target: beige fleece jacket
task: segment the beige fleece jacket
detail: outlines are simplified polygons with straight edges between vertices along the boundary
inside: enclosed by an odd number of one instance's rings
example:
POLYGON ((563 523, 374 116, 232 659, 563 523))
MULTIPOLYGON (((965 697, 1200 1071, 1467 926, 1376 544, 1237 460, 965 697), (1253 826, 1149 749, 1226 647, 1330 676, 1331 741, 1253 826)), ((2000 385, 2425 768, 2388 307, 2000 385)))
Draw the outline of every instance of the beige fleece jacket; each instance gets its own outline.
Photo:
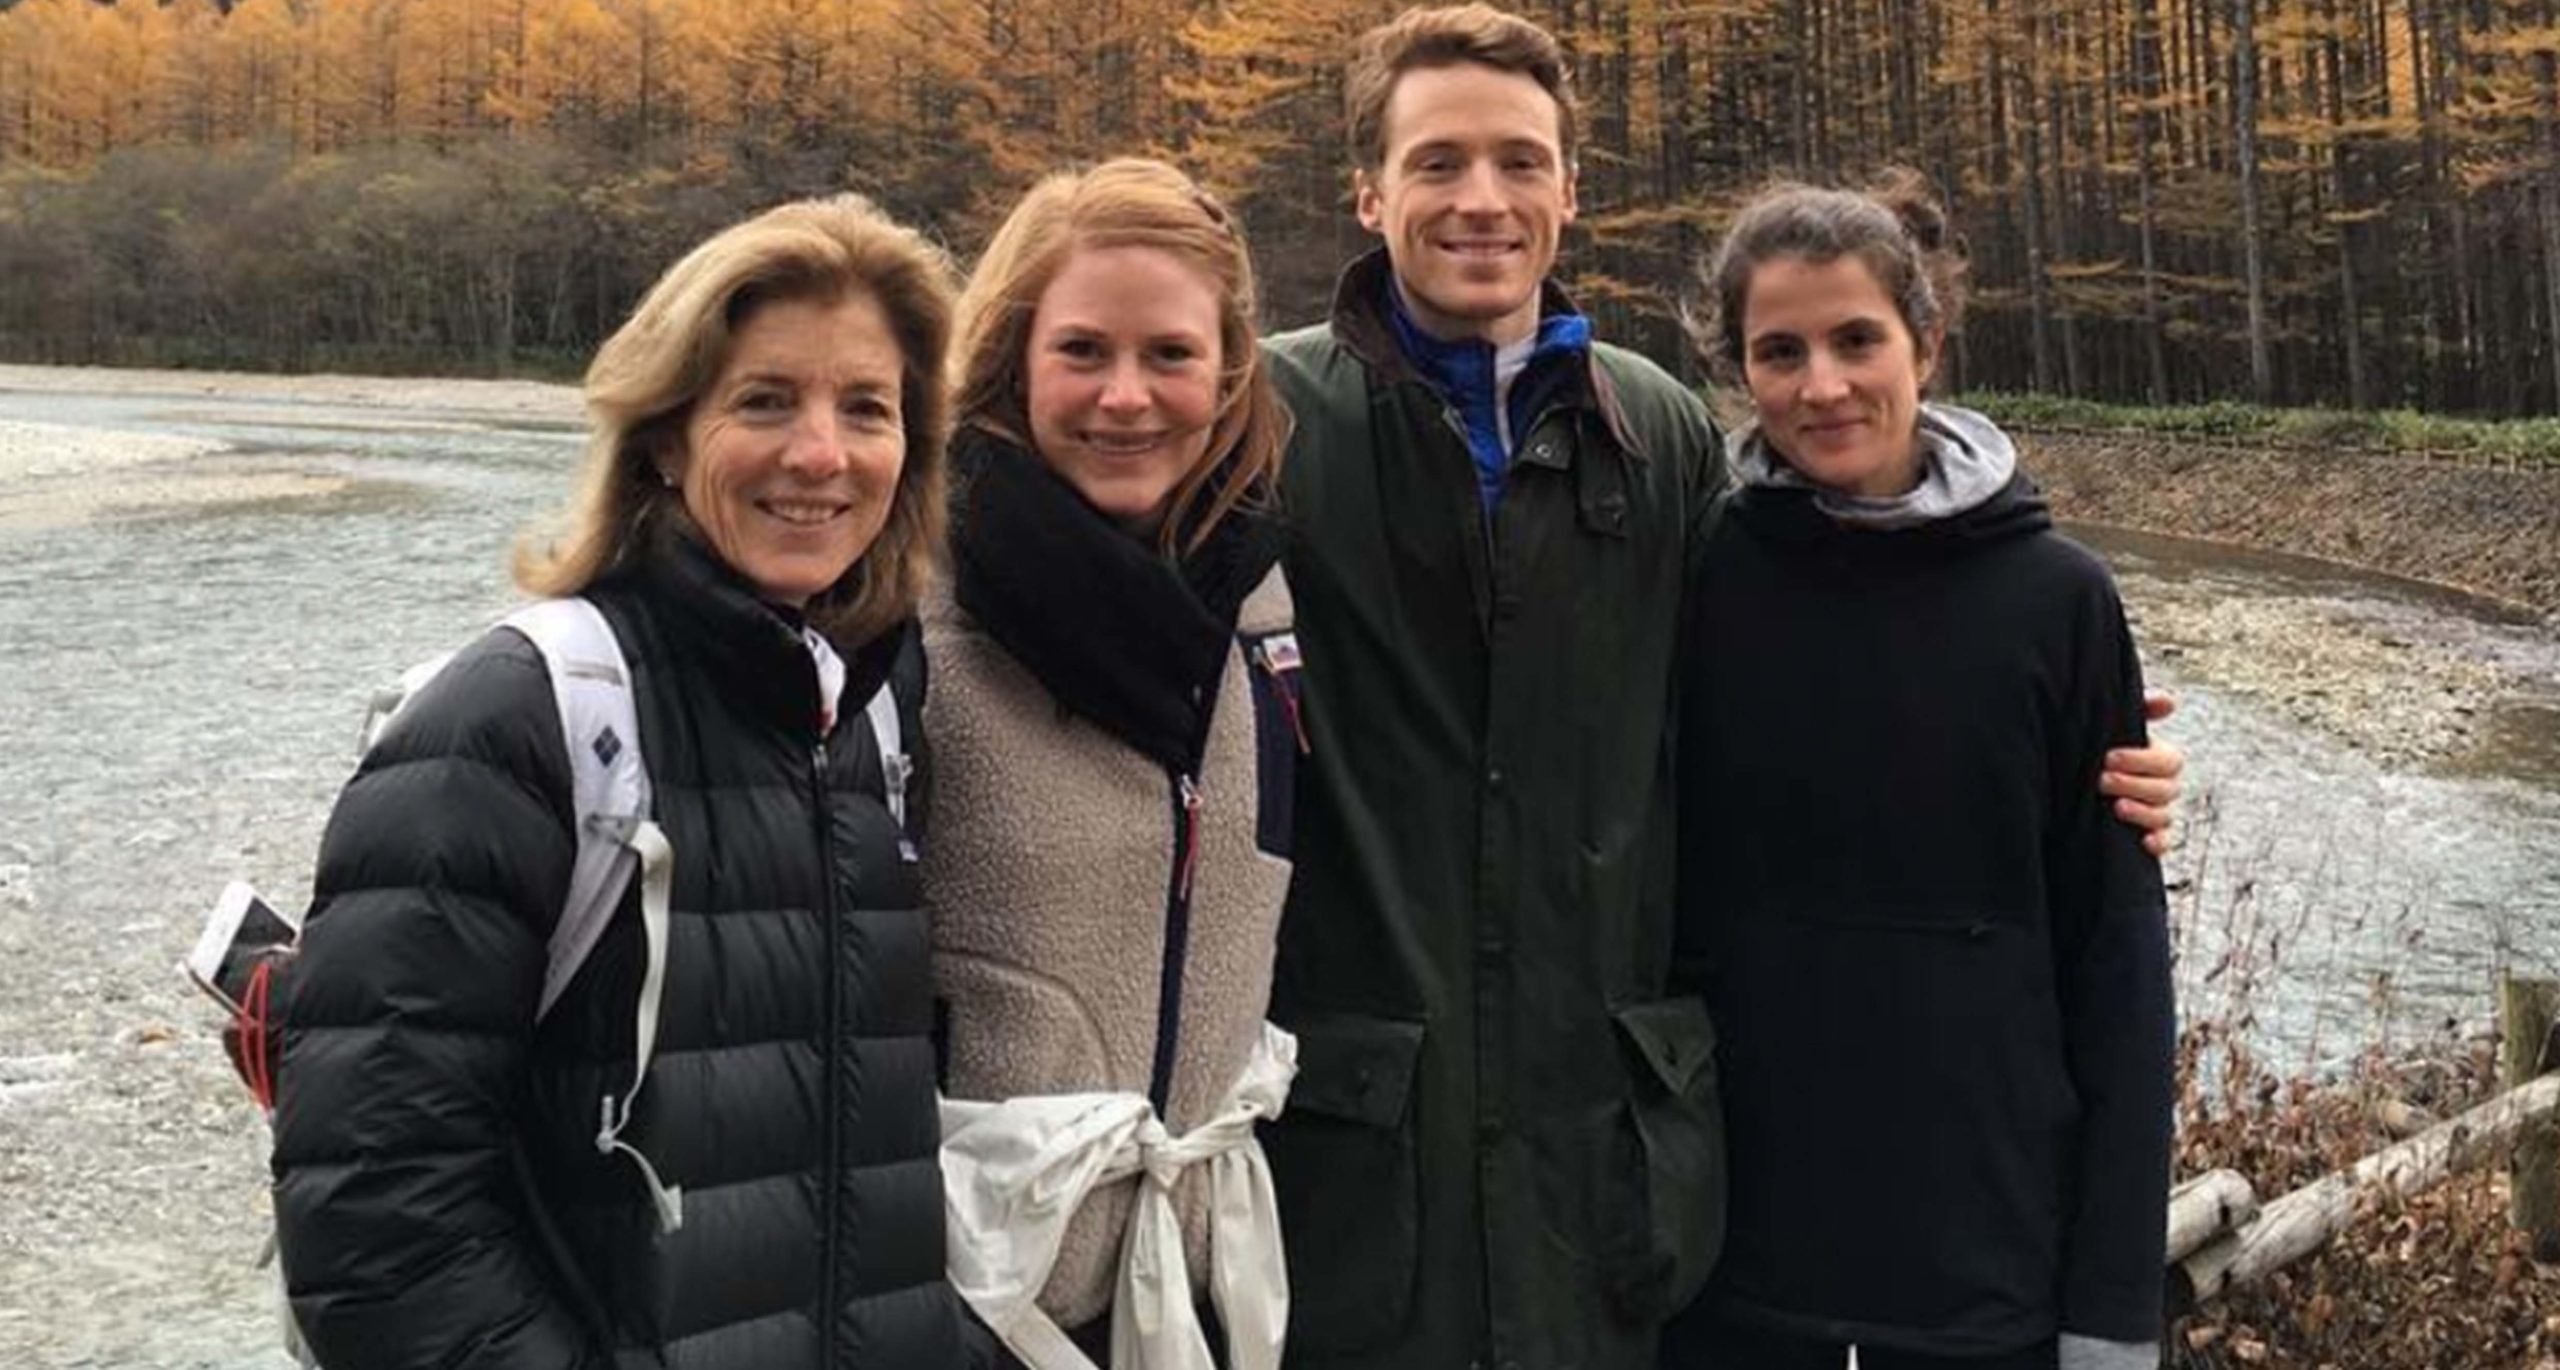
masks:
MULTIPOLYGON (((933 927, 936 989, 949 1009, 948 1095, 965 1100, 1093 1091, 1147 1092, 1153 1066, 1175 842, 1173 783, 1160 767, 1098 727, 1064 713, 1054 697, 953 601, 947 585, 930 593, 923 614, 930 683, 924 721, 934 763, 921 873, 933 927)), ((1197 782, 1202 801, 1179 1029, 1165 1122, 1177 1135, 1208 1114, 1243 1069, 1265 1017, 1289 864, 1257 846, 1256 724, 1247 659, 1231 645, 1197 782)), ((1061 1327, 1074 1328, 1105 1315, 1137 1178, 1096 1190, 1072 1224, 1039 1304, 1061 1327)), ((1206 1173, 1192 1172, 1175 1189, 1196 1297, 1207 1294, 1206 1173)), ((1275 568, 1240 608, 1238 633, 1256 636, 1291 628, 1291 597, 1275 568)))

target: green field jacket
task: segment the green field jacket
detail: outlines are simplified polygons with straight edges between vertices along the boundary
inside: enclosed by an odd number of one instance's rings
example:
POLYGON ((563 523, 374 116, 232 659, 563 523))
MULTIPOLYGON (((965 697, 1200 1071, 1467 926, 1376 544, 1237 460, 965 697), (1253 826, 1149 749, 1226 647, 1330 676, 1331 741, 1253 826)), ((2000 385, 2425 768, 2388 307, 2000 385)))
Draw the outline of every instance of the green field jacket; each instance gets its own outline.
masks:
POLYGON ((1384 255, 1372 254, 1346 272, 1331 322, 1272 340, 1274 375, 1299 424, 1283 479, 1312 749, 1298 779, 1294 878, 1281 932, 1271 1016, 1299 1037, 1301 1067, 1284 1117, 1265 1129, 1291 1259, 1291 1365, 1443 1370, 1611 1370, 1652 1366, 1655 1327, 1703 1280, 1721 1236, 1723 1163, 1709 1020, 1671 974, 1672 785, 1667 724, 1685 554, 1703 543, 1726 488, 1719 442, 1701 401, 1649 361, 1607 345, 1522 431, 1502 501, 1486 515, 1460 421, 1403 359, 1384 314, 1384 255))

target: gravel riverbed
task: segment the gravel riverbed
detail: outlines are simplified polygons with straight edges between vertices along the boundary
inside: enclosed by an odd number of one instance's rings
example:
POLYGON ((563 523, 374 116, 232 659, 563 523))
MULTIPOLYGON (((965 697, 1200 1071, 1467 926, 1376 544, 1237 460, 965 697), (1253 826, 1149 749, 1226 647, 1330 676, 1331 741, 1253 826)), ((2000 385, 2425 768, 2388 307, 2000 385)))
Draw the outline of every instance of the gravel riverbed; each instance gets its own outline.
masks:
MULTIPOLYGON (((2302 595, 2234 596, 2153 581, 2128 592, 2128 610, 2138 641, 2159 677, 2161 668, 2263 705, 2391 764, 2420 765, 2466 758, 2489 741, 2484 724, 2496 707, 2550 687, 2498 662, 2410 636, 2396 625, 2358 616, 2321 597, 2302 595)), ((2169 723, 2163 733, 2174 740, 2177 725, 2169 723)))

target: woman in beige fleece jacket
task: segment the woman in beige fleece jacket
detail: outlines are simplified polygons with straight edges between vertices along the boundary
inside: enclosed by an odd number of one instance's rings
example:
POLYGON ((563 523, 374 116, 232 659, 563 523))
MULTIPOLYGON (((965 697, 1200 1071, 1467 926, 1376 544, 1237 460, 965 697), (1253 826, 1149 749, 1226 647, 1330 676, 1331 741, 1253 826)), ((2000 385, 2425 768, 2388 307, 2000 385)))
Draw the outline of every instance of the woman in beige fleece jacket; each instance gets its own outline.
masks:
POLYGON ((997 232, 959 306, 951 577, 925 607, 932 767, 923 873, 946 1025, 945 1150, 954 1282, 1017 1358, 1039 1370, 1119 1364, 1276 1368, 1287 1305, 1277 1226, 1253 1124, 1281 1106, 1295 1045, 1263 1020, 1286 884, 1290 780, 1298 751, 1296 654, 1273 492, 1289 423, 1264 374, 1247 249, 1228 212, 1179 172, 1157 161, 1122 160, 1049 178, 1028 194, 997 232), (1208 1324, 1223 1325, 1223 1356, 1209 1351, 1208 1324))

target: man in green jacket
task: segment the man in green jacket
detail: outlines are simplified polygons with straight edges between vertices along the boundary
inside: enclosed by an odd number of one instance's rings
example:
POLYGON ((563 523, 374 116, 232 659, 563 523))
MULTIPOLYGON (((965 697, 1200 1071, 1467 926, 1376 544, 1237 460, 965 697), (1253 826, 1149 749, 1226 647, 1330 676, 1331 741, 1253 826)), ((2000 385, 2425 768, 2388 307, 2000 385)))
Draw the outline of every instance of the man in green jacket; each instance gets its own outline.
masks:
POLYGON ((1599 342, 1547 275, 1574 207, 1572 111, 1562 52, 1542 28, 1482 6, 1412 12, 1364 37, 1348 77, 1360 221, 1386 242, 1344 274, 1329 323, 1274 339, 1274 373, 1300 425, 1284 479, 1312 746, 1298 783, 1295 878, 1281 934, 1272 1016, 1300 1038, 1300 1070, 1285 1117, 1265 1130, 1291 1259, 1291 1363, 1427 1370, 1603 1370, 1651 1365, 1655 1329, 1706 1274, 1721 1228, 1721 1154, 1708 1021, 1695 996, 1670 982, 1671 785, 1665 731, 1684 555, 1705 533, 1726 484, 1716 431, 1700 399, 1644 358, 1599 342))
POLYGON ((1291 1267, 1291 1364, 1429 1370, 1650 1370, 1658 1325, 1704 1281, 1721 1239, 1723 1163, 1710 1023, 1671 957, 1670 693, 1681 582, 1727 488, 1718 435, 1700 399, 1646 359, 1599 342, 1548 275, 1575 207, 1574 110, 1563 52, 1530 22, 1473 4, 1411 12, 1363 36, 1346 77, 1358 217, 1385 242, 1344 272, 1329 322, 1271 340, 1274 375, 1300 426, 1283 478, 1311 749, 1297 781, 1295 873, 1280 935, 1271 1017, 1298 1036, 1300 1067, 1284 1117, 1265 1127, 1291 1267))

